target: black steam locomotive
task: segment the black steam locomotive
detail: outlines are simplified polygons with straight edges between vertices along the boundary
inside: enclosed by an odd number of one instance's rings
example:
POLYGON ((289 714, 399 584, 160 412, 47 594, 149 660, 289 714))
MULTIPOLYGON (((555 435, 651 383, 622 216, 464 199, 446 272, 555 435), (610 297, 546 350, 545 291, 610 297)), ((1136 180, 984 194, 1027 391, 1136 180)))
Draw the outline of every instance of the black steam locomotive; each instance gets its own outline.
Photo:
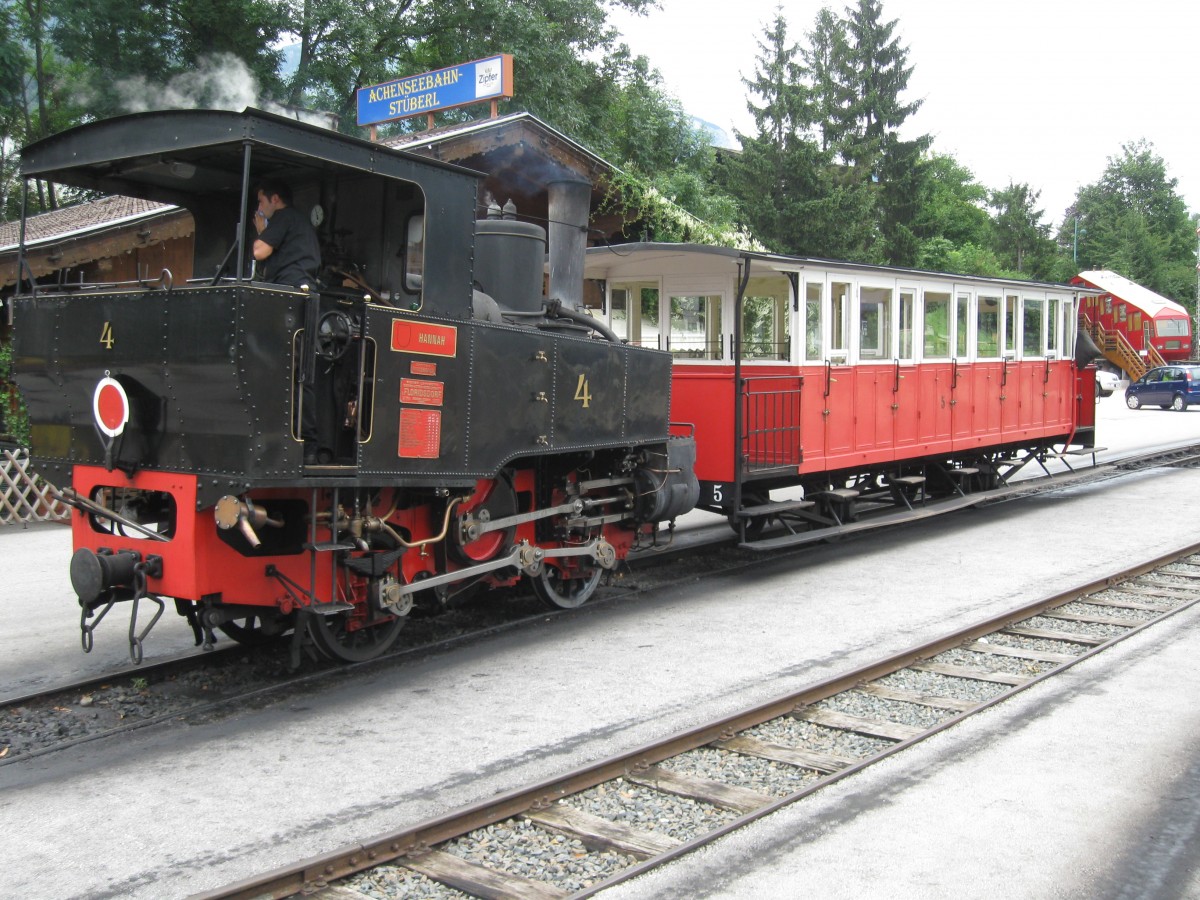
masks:
MULTIPOLYGON (((31 145, 21 155, 25 178, 176 204, 193 216, 196 278, 176 281, 170 272, 134 283, 22 283, 15 298, 15 373, 30 413, 34 462, 74 508, 71 580, 79 596, 85 650, 100 619, 117 603, 131 601, 130 654, 140 661, 143 640, 171 599, 208 645, 216 628, 246 643, 294 630, 296 654, 305 638, 336 659, 363 660, 387 650, 414 605, 435 607, 468 588, 509 586, 527 577, 547 605, 572 608, 591 596, 601 576, 666 521, 692 508, 698 499, 694 441, 669 433, 670 355, 622 343, 564 297, 544 298, 546 231, 493 210, 481 220, 478 174, 258 111, 157 111, 88 124, 31 145), (287 182, 321 237, 326 268, 316 283, 299 289, 262 282, 252 272, 254 186, 265 176, 287 182), (141 601, 156 604, 147 626, 137 620, 141 601)), ((582 275, 582 228, 552 246, 550 268, 582 275)))

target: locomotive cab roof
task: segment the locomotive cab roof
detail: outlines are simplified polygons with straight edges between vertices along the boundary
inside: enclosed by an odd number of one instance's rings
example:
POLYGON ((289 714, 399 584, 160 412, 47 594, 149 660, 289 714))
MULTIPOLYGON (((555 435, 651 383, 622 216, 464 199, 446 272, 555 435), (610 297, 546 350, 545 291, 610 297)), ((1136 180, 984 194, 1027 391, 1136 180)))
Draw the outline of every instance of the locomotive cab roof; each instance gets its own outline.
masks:
MULTIPOLYGON (((264 177, 282 181, 292 188, 295 207, 309 214, 319 227, 326 264, 350 266, 366 273, 380 293, 393 293, 406 288, 396 253, 409 238, 409 222, 420 215, 425 244, 447 251, 425 259, 423 297, 414 301, 425 310, 461 316, 470 306, 470 275, 448 264, 456 249, 471 246, 480 173, 249 107, 241 112, 209 110, 169 110, 133 114, 81 125, 25 147, 21 155, 21 175, 88 190, 173 204, 188 209, 195 221, 195 276, 212 276, 241 227, 249 236, 249 215, 255 205, 255 184, 264 177)), ((414 309, 407 296, 402 305, 414 309)))
POLYGON ((21 152, 21 174, 28 178, 41 178, 76 187, 167 202, 180 202, 202 192, 240 192, 245 149, 251 147, 254 173, 301 183, 340 168, 405 179, 436 178, 434 172, 453 173, 477 180, 479 174, 457 166, 422 157, 247 106, 242 112, 215 110, 164 110, 131 114, 80 125, 26 146, 21 152))

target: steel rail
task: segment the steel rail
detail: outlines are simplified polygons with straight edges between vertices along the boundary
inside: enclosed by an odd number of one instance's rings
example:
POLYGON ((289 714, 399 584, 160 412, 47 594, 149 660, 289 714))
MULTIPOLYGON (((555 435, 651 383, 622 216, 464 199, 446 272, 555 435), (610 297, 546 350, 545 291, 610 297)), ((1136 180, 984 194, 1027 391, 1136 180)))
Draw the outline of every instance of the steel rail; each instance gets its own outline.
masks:
MULTIPOLYGON (((1200 542, 1034 601, 767 702, 547 780, 509 792, 419 824, 394 831, 217 889, 194 895, 193 900, 247 900, 264 897, 281 898, 320 889, 332 882, 387 862, 416 859, 437 844, 533 810, 540 809, 570 795, 647 768, 679 754, 705 746, 899 670, 1053 608, 1068 603, 1200 552, 1200 542)), ((907 748, 1060 673, 1167 618, 1200 603, 1200 595, 1081 652, 1077 656, 1003 692, 891 746, 821 778, 804 789, 771 802, 672 849, 638 863, 569 896, 582 899, 677 858, 907 748)))

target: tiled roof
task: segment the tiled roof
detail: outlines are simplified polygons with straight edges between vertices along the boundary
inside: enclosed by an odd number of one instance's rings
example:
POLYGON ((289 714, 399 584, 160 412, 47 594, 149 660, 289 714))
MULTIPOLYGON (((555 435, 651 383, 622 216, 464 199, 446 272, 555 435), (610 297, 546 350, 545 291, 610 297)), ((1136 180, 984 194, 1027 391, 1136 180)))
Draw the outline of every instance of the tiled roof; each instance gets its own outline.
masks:
MULTIPOLYGON (((77 204, 29 217, 26 222, 26 245, 32 245, 44 240, 56 240, 177 208, 167 204, 120 196, 113 196, 77 204)), ((20 222, 0 223, 0 253, 15 248, 19 240, 20 222)))

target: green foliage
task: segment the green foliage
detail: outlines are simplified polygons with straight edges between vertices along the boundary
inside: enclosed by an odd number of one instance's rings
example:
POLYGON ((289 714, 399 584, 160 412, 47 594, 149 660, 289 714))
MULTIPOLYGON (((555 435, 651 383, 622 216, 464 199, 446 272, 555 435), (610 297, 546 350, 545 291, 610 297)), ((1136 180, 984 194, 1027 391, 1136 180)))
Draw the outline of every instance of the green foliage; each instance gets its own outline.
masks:
POLYGON ((990 221, 985 208, 988 197, 988 189, 976 181, 973 173, 950 156, 935 153, 917 163, 923 168, 923 176, 920 183, 922 192, 910 227, 921 242, 940 237, 956 245, 974 244, 978 246, 986 246, 990 237, 990 221))
POLYGON ((900 99, 912 70, 907 64, 907 52, 892 35, 897 22, 884 23, 879 0, 861 0, 840 19, 827 8, 819 12, 805 48, 791 43, 781 9, 760 40, 754 77, 744 80, 753 98, 747 104, 756 121, 756 135, 740 135, 744 151, 739 162, 730 166, 728 185, 741 205, 747 226, 769 246, 781 252, 837 257, 858 261, 914 265, 922 236, 914 225, 924 191, 925 170, 921 161, 930 139, 901 140, 897 130, 920 103, 902 103, 900 99))
POLYGON ((0 433, 11 436, 19 446, 30 447, 30 423, 25 405, 14 383, 10 380, 12 375, 12 345, 11 341, 0 344, 0 433))
POLYGON ((959 245, 944 237, 935 237, 922 242, 918 253, 917 266, 922 269, 990 277, 1029 277, 1006 267, 991 249, 968 242, 959 245))
MULTIPOLYGON (((663 242, 684 242, 714 245, 751 247, 750 236, 738 231, 732 222, 734 207, 732 201, 718 193, 698 204, 710 214, 704 219, 690 211, 653 181, 635 173, 617 171, 609 180, 608 190, 600 209, 600 214, 617 213, 627 222, 623 236, 629 240, 663 242)), ((683 202, 702 191, 701 180, 693 173, 681 169, 672 180, 663 182, 664 188, 681 190, 683 202)))
POLYGON ((881 0, 858 0, 855 5, 847 7, 844 22, 845 41, 841 52, 834 57, 835 94, 826 107, 833 117, 834 135, 839 156, 848 164, 857 167, 867 179, 879 171, 883 158, 896 151, 897 147, 888 145, 888 138, 895 140, 896 131, 922 105, 920 100, 904 104, 899 97, 906 89, 914 67, 907 65, 908 51, 894 34, 898 20, 884 22, 881 0))
POLYGON ((992 192, 988 203, 996 212, 993 222, 993 246, 1003 263, 1023 277, 1039 279, 1048 278, 1056 247, 1049 236, 1049 226, 1042 222, 1044 212, 1036 207, 1040 194, 1025 183, 1017 184, 1011 183, 1006 189, 992 192))

